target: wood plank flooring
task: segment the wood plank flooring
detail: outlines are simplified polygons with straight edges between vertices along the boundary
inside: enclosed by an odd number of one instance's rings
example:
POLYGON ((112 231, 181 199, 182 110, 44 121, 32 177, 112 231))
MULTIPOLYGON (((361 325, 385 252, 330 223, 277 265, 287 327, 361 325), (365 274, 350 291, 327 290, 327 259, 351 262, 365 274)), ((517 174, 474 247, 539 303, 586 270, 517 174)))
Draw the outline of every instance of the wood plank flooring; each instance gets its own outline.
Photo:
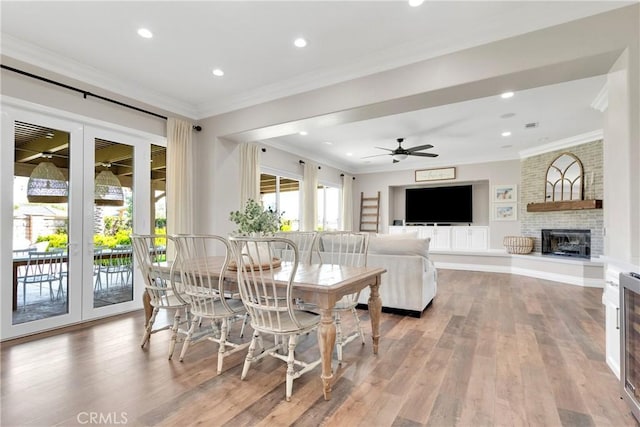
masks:
MULTIPOLYGON (((245 381, 239 381, 244 353, 227 356, 222 375, 216 375, 216 344, 207 341, 193 346, 182 364, 178 361, 179 345, 172 361, 166 359, 169 334, 165 331, 152 336, 150 347, 140 350, 139 343, 143 328, 142 311, 47 335, 3 343, 1 351, 1 426, 127 425, 132 426, 353 426, 639 426, 620 397, 619 383, 605 361, 604 311, 601 289, 585 288, 514 275, 446 270, 440 270, 437 297, 420 319, 390 314, 382 314, 379 355, 371 354, 369 314, 361 311, 368 343, 363 347, 357 341, 346 346, 343 366, 334 365, 336 377, 331 401, 322 400, 319 367, 295 381, 292 402, 284 401, 285 363, 268 357, 253 365, 245 381)), ((318 356, 316 336, 312 334, 300 340, 298 357, 311 359, 318 356)), ((352 325, 346 315, 343 324, 352 325)))

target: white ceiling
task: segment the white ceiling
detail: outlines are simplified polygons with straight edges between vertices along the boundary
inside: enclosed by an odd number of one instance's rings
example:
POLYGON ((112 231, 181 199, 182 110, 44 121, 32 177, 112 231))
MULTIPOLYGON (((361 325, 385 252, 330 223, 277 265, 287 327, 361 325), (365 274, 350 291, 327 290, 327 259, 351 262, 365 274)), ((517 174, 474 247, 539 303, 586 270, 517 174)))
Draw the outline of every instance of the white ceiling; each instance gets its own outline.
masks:
MULTIPOLYGON (((633 3, 606 1, 551 2, 427 1, 418 8, 410 8, 405 0, 389 1, 288 1, 211 1, 99 2, 93 1, 43 2, 1 1, 2 54, 113 91, 175 113, 198 119, 343 81, 621 7, 633 3), (155 36, 144 40, 135 33, 139 27, 148 27, 155 36), (305 36, 309 45, 302 50, 292 45, 294 37, 305 36), (210 72, 219 66, 226 76, 216 79, 210 72)), ((304 137, 297 135, 281 137, 265 143, 352 171, 379 170, 391 167, 391 156, 360 158, 385 152, 372 147, 396 148, 395 138, 405 137, 405 147, 431 143, 438 158, 409 159, 392 167, 412 168, 420 166, 515 158, 518 152, 545 143, 601 129, 601 114, 589 106, 604 85, 604 77, 593 78, 520 92, 508 100, 492 97, 317 130, 304 137), (524 130, 525 123, 538 122, 538 128, 524 130), (513 133, 508 139, 499 135, 507 128, 513 133), (505 113, 516 113, 512 118, 499 118, 505 113)))

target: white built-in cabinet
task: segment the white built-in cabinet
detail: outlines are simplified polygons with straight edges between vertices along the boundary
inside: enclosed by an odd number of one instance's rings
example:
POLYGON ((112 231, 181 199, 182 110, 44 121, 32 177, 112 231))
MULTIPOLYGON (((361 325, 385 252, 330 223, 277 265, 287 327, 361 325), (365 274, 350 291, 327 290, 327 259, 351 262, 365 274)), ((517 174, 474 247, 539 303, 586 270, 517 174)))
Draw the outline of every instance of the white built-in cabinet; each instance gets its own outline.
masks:
POLYGON ((488 232, 489 230, 487 226, 389 226, 389 234, 413 233, 416 232, 419 238, 431 238, 430 247, 431 250, 488 250, 488 232))
POLYGON ((617 377, 620 378, 620 329, 619 288, 615 283, 607 282, 603 294, 603 303, 605 307, 605 351, 607 364, 617 377))
POLYGON ((474 226, 470 226, 466 227, 451 227, 452 247, 453 250, 483 250, 488 248, 488 227, 474 226))

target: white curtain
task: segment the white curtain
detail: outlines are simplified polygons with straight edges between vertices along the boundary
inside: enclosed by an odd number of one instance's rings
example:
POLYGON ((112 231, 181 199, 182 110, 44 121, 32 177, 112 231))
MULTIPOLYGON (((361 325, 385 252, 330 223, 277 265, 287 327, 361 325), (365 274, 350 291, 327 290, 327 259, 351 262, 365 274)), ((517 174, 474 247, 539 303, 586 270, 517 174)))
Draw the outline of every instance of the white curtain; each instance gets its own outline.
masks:
POLYGON ((172 234, 193 233, 193 213, 194 209, 193 202, 193 170, 192 123, 174 118, 167 118, 167 192, 167 233, 172 234))
POLYGON ((342 196, 341 211, 341 230, 348 231, 353 231, 353 177, 345 174, 343 177, 342 196))
POLYGON ((258 202, 260 201, 260 151, 258 145, 254 143, 243 143, 240 147, 240 205, 242 209, 246 204, 247 200, 252 199, 258 202))
POLYGON ((317 224, 317 198, 318 176, 318 165, 308 161, 304 165, 304 170, 302 194, 302 231, 314 231, 317 224))

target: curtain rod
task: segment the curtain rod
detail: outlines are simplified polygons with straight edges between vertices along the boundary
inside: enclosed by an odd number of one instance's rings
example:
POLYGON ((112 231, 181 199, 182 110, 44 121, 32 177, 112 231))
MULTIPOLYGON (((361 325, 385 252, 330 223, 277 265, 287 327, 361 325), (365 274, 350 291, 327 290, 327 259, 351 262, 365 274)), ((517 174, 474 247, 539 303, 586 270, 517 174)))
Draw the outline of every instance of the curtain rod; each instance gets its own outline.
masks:
MULTIPOLYGON (((304 164, 306 163, 302 160, 299 160, 299 164, 304 164)), ((318 169, 321 170, 321 166, 318 166, 318 169)))
MULTIPOLYGON (((9 71, 41 81, 83 94, 83 98, 85 99, 89 96, 108 102, 127 108, 131 109, 166 120, 167 120, 167 117, 151 111, 147 110, 128 104, 109 98, 99 95, 90 92, 76 87, 59 82, 40 76, 18 69, 2 64, 0 64, 0 67, 9 71)), ((202 127, 194 124, 193 129, 197 131, 201 131, 202 127)))

